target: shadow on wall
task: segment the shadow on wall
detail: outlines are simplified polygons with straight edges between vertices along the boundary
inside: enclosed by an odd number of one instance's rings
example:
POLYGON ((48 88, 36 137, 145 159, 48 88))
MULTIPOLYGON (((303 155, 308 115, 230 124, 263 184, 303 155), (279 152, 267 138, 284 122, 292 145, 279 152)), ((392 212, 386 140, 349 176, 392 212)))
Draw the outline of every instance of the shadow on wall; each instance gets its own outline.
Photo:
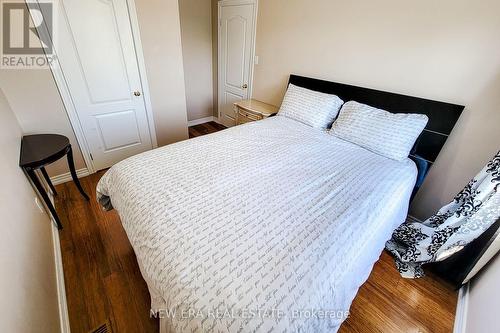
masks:
POLYGON ((418 193, 410 210, 411 214, 417 218, 424 219, 437 210, 443 205, 452 199, 455 194, 481 169, 500 147, 500 67, 496 74, 468 104, 465 109, 435 164, 431 169, 422 188, 418 193))

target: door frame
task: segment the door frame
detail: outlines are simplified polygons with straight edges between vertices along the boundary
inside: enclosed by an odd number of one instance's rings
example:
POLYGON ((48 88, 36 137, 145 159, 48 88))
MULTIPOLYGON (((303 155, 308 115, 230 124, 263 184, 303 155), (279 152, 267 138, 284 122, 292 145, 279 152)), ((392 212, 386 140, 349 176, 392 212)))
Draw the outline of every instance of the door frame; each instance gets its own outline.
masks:
MULTIPOLYGON (((73 101, 62 69, 58 64, 50 63, 51 72, 55 82, 74 133, 78 143, 89 174, 95 173, 96 171, 90 152, 89 146, 87 142, 73 101)), ((146 113, 151 141, 153 149, 158 147, 153 113, 148 82, 146 72, 146 68, 140 36, 140 32, 135 3, 135 0, 125 0, 127 5, 135 51, 141 85, 142 92, 146 113)), ((45 22, 36 29, 39 35, 47 37, 46 39, 53 43, 52 38, 46 25, 45 22)), ((30 1, 36 4, 39 9, 40 0, 30 1)), ((56 57, 55 47, 53 49, 56 57)))
POLYGON ((253 15, 254 19, 253 21, 251 47, 249 75, 248 86, 248 99, 252 98, 253 90, 253 81, 255 62, 255 51, 257 28, 258 0, 222 0, 218 1, 217 32, 218 30, 217 39, 217 59, 217 108, 217 118, 218 122, 221 122, 221 88, 222 76, 221 65, 222 61, 221 56, 221 13, 222 7, 236 5, 251 4, 254 6, 253 15))

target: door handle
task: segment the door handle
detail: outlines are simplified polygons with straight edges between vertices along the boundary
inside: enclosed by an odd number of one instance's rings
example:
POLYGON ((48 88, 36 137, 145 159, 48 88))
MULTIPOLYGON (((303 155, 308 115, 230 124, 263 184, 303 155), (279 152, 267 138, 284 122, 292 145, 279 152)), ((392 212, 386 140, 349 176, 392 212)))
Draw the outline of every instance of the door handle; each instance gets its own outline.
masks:
POLYGON ((247 84, 243 84, 242 87, 243 89, 247 89, 248 87, 248 85, 247 84))
POLYGON ((134 96, 139 96, 142 94, 138 91, 136 91, 132 94, 134 94, 134 96))

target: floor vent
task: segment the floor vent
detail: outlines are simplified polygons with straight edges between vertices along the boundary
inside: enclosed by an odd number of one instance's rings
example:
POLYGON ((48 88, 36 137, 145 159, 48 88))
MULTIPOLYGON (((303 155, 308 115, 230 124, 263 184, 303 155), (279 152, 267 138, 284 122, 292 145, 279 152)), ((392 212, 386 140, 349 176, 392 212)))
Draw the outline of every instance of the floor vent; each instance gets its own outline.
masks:
POLYGON ((90 331, 89 333, 112 333, 112 331, 110 327, 108 322, 106 322, 104 323, 95 329, 90 331))

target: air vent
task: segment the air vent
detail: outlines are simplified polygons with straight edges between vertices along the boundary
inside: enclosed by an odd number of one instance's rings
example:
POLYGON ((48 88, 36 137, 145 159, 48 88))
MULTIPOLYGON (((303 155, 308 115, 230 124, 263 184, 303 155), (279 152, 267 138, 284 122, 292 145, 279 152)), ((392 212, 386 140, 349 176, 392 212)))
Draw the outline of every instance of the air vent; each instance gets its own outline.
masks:
POLYGON ((92 330, 88 333, 112 333, 112 331, 109 325, 109 322, 106 322, 104 323, 95 329, 92 330))

